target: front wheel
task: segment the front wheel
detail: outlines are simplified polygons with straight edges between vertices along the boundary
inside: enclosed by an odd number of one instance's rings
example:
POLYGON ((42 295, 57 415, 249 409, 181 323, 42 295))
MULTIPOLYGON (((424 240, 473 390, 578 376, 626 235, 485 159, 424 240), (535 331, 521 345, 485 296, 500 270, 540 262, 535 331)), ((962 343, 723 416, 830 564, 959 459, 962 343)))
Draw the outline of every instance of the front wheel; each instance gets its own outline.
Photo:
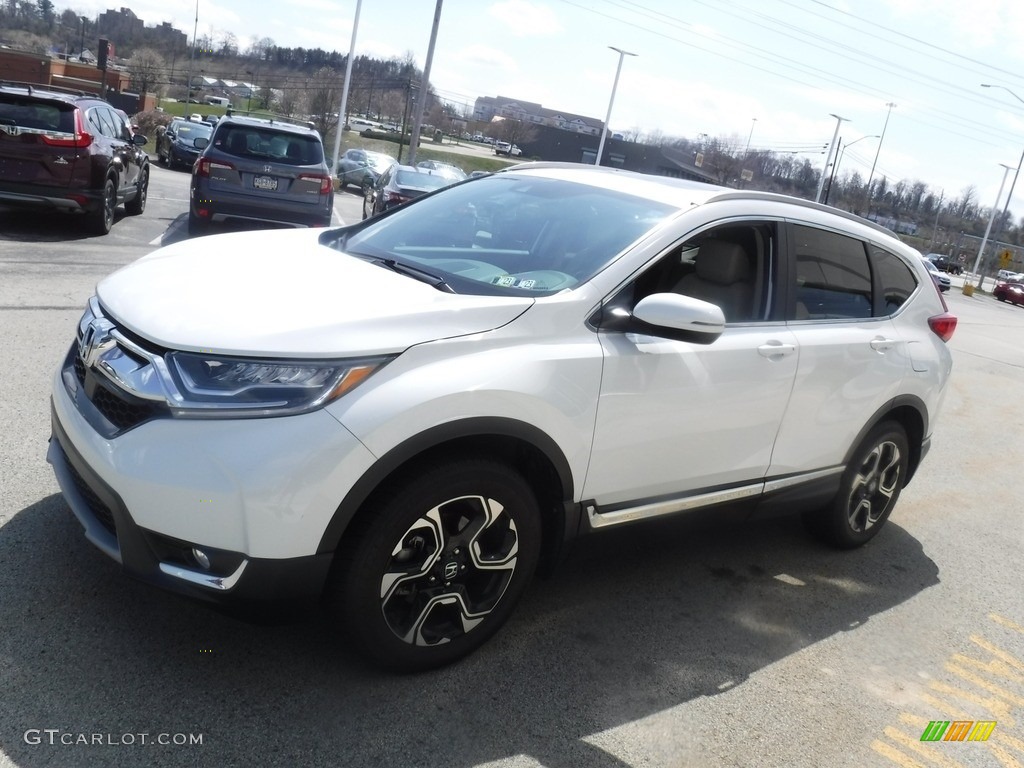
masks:
POLYGON ((851 549, 863 545, 877 534, 888 518, 899 497, 908 473, 909 447, 906 433, 902 426, 892 420, 877 425, 861 443, 843 474, 839 491, 828 508, 804 515, 804 521, 810 531, 824 542, 841 549, 851 549))
POLYGON ((430 464, 411 474, 380 496, 370 500, 347 532, 328 589, 328 605, 337 613, 356 649, 383 666, 403 671, 419 671, 448 664, 472 652, 497 631, 508 618, 536 569, 541 543, 541 525, 537 501, 523 477, 505 465, 488 459, 463 458, 430 464))

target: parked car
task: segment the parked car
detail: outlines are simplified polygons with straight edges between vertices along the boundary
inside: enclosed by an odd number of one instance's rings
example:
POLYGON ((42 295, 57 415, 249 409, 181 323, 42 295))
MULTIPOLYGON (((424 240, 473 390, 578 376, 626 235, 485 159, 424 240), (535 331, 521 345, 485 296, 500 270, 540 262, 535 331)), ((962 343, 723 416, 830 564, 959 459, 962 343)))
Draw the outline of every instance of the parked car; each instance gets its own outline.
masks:
POLYGON ((515 157, 521 156, 522 152, 518 146, 504 141, 495 142, 495 155, 501 155, 515 157))
POLYGON ((0 204, 81 215, 90 232, 104 236, 111 230, 117 205, 123 204, 127 215, 139 215, 145 211, 150 172, 148 155, 141 148, 149 142, 146 137, 133 131, 128 117, 98 97, 32 85, 0 84, 0 204))
POLYGON ((947 255, 935 253, 928 253, 925 258, 933 263, 941 271, 958 275, 964 271, 963 265, 957 260, 947 255))
POLYGON ((446 176, 453 181, 460 181, 468 178, 467 174, 460 168, 455 165, 435 160, 425 160, 417 163, 417 167, 429 170, 439 175, 446 176))
POLYGON ((997 281, 992 295, 998 300, 1002 302, 1008 302, 1020 306, 1024 306, 1024 284, 1018 276, 1015 276, 1011 279, 997 281))
POLYGON ((172 168, 179 166, 190 168, 198 158, 201 152, 209 143, 213 130, 212 126, 204 122, 198 122, 182 120, 173 120, 167 127, 163 134, 158 136, 156 144, 158 162, 172 168))
POLYGON ((945 292, 949 290, 951 285, 951 281, 948 275, 938 270, 934 263, 926 258, 921 259, 929 272, 940 291, 945 292))
POLYGON ((371 217, 432 191, 455 183, 456 179, 445 173, 436 172, 429 169, 396 164, 384 172, 377 180, 375 184, 364 191, 363 204, 363 220, 371 217))
POLYGON ((220 236, 214 253, 178 241, 101 280, 53 381, 50 460, 65 498, 91 541, 130 574, 165 589, 222 605, 325 604, 355 647, 379 664, 409 671, 450 663, 479 647, 506 621, 540 563, 550 564, 575 536, 699 510, 728 509, 754 516, 801 513, 811 532, 838 548, 860 547, 879 533, 928 451, 952 367, 947 343, 957 325, 915 251, 873 223, 804 200, 598 167, 536 164, 456 184, 373 219, 325 232, 247 232, 220 236))
POLYGON ((350 148, 339 158, 337 172, 341 191, 350 183, 360 188, 361 193, 365 194, 366 189, 374 184, 381 173, 397 163, 396 159, 385 153, 375 152, 357 148, 350 148))
POLYGON ((332 218, 334 189, 320 134, 308 124, 297 124, 279 119, 267 119, 239 116, 225 117, 219 121, 211 142, 203 151, 192 172, 188 226, 191 235, 205 234, 211 223, 232 219, 253 220, 272 224, 315 227, 329 226, 332 218))

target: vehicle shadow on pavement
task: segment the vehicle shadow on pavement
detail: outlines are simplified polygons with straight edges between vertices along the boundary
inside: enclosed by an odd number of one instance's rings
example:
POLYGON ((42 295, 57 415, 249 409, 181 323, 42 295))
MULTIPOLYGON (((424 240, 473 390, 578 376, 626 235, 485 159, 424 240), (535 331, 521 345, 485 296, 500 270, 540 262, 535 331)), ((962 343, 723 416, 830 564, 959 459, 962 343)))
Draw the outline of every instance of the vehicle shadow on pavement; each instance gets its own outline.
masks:
POLYGON ((367 667, 337 643, 326 621, 316 617, 288 625, 249 625, 128 579, 89 543, 60 496, 51 495, 16 514, 0 530, 0 749, 16 766, 69 765, 442 766, 460 768, 506 759, 518 766, 617 768, 632 764, 596 746, 594 735, 682 704, 737 687, 759 670, 839 632, 850 631, 938 582, 938 570, 916 539, 892 522, 870 545, 852 552, 828 551, 805 536, 797 520, 700 527, 674 520, 583 539, 550 580, 536 581, 507 626, 475 655, 449 668, 412 676, 392 676, 367 667), (144 734, 154 741, 161 734, 201 734, 202 746, 125 744, 124 734, 144 734), (60 734, 101 734, 114 744, 63 745, 60 734), (31 729, 60 729, 55 742, 24 736, 31 729))
MULTIPOLYGON (((4 241, 37 243, 44 242, 69 242, 94 238, 101 241, 110 235, 99 235, 90 231, 84 215, 64 214, 46 211, 8 209, 0 209, 0 228, 2 228, 4 241)), ((122 206, 115 211, 112 232, 118 225, 126 216, 122 206)))

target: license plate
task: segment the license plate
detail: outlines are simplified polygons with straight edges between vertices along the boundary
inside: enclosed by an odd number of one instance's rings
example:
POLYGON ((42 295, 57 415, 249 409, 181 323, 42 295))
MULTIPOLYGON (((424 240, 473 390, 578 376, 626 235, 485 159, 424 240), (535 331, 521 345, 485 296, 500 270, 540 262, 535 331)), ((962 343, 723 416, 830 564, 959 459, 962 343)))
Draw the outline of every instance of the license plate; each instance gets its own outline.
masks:
POLYGON ((268 191, 275 191, 278 186, 278 181, 276 178, 265 176, 258 176, 253 179, 253 184, 256 189, 268 191))

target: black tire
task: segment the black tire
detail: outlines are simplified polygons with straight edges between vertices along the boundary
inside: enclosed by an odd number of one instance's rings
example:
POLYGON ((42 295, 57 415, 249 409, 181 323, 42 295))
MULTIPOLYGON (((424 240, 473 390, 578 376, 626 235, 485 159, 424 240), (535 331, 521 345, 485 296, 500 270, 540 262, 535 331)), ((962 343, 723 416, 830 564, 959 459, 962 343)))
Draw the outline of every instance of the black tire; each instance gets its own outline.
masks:
POLYGON ((117 203, 116 196, 116 186, 113 178, 108 177, 105 181, 100 204, 96 209, 88 214, 87 225, 90 231, 98 235, 105 235, 109 233, 113 223, 117 203))
POLYGON ((145 211, 148 193, 149 175, 149 167, 142 169, 142 176, 135 197, 125 203, 125 207, 126 213, 133 216, 140 215, 145 211))
POLYGON ((327 601, 356 650, 383 667, 411 673, 449 664, 477 649, 505 623, 532 577, 539 557, 542 531, 538 504, 529 486, 518 473, 499 462, 484 458, 459 458, 429 464, 402 478, 379 496, 370 499, 347 531, 328 584, 327 601))
POLYGON ((909 446, 905 430, 895 421, 885 421, 873 428, 853 455, 842 476, 840 488, 833 502, 825 509, 805 514, 803 519, 809 531, 825 543, 840 549, 852 549, 863 545, 875 536, 886 522, 899 497, 908 473, 909 446))
POLYGON ((188 232, 190 236, 201 236, 207 234, 209 227, 209 223, 198 217, 190 210, 188 218, 188 232))
POLYGON ((363 199, 362 208, 362 219, 366 220, 374 215, 374 202, 372 196, 372 188, 364 184, 362 188, 362 195, 363 199))

